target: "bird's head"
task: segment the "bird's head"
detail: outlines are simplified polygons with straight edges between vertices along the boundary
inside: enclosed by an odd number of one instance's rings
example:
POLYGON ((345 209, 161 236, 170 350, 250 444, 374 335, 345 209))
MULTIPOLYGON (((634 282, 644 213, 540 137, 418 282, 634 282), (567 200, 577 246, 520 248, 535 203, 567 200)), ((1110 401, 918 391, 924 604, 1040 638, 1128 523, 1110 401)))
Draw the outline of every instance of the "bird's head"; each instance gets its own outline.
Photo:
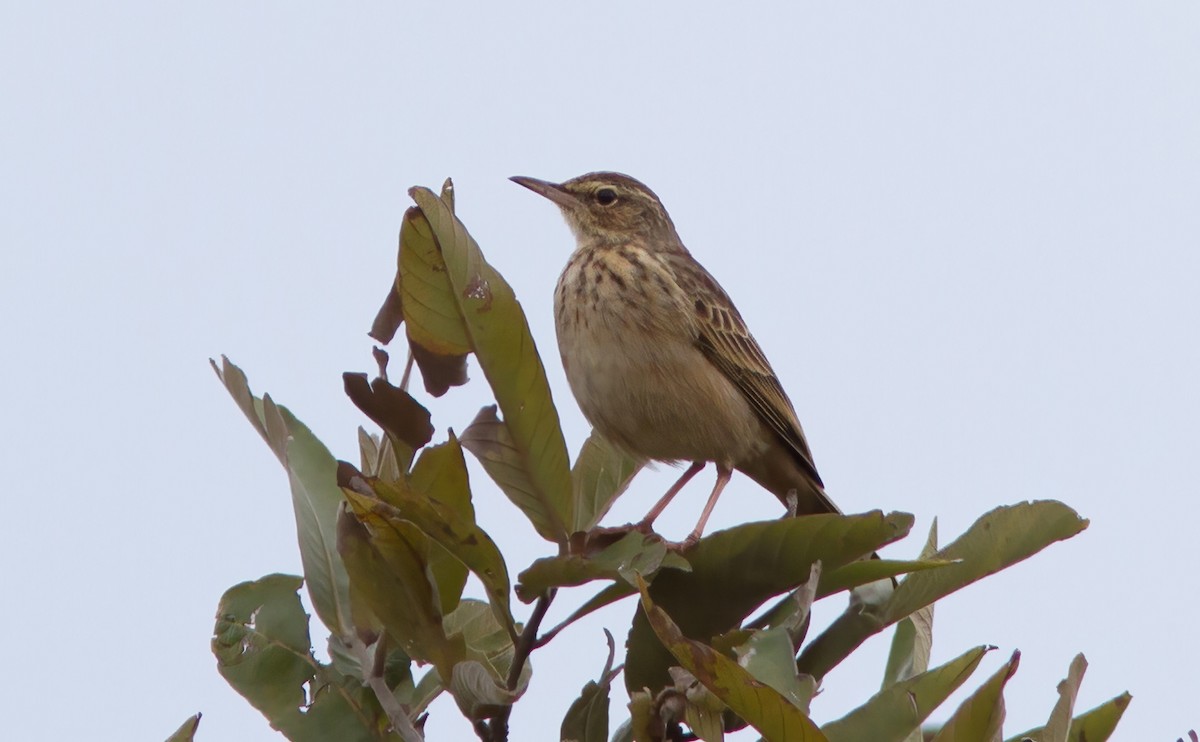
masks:
POLYGON ((612 172, 593 172, 559 183, 554 183, 524 176, 515 176, 510 179, 547 198, 558 205, 580 244, 639 242, 651 248, 679 245, 679 239, 667 211, 652 190, 632 177, 612 172))

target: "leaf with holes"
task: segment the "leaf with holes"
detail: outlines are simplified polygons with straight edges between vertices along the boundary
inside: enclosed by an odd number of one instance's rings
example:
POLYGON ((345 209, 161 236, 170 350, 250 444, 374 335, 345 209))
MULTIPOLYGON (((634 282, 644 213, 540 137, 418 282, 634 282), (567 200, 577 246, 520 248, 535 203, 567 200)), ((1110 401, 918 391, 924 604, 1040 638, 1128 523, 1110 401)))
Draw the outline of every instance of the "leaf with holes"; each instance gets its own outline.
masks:
POLYGON ((260 399, 251 394, 245 373, 223 356, 222 366, 210 361, 218 376, 247 418, 267 443, 288 473, 305 581, 317 615, 330 631, 341 636, 348 636, 352 629, 349 602, 349 579, 336 549, 337 512, 344 499, 336 482, 336 461, 326 447, 286 408, 275 404, 267 394, 260 399))

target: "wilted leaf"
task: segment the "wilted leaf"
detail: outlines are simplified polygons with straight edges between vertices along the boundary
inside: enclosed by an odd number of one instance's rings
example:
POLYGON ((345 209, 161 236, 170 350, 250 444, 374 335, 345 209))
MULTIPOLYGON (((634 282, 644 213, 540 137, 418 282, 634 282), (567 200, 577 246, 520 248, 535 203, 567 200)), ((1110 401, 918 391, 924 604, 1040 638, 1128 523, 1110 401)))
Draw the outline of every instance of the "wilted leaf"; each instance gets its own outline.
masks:
POLYGON ((428 221, 441 252, 470 344, 488 381, 503 415, 512 447, 520 454, 519 461, 532 488, 530 494, 539 501, 541 516, 548 520, 550 541, 566 544, 569 525, 575 522, 569 466, 565 443, 544 371, 523 312, 509 285, 484 259, 478 247, 447 203, 422 187, 409 191, 428 221))
POLYGON ((185 721, 165 742, 193 742, 195 733, 198 727, 202 714, 198 713, 185 721))
POLYGON ((998 508, 984 515, 961 537, 932 556, 937 560, 957 562, 936 569, 909 574, 898 586, 883 606, 867 609, 856 607, 836 619, 828 629, 806 646, 798 661, 800 670, 821 678, 870 636, 941 598, 986 576, 1026 559, 1054 542, 1069 538, 1087 527, 1087 522, 1065 505, 1056 501, 1041 501, 998 508))
POLYGON ((1003 688, 1016 671, 1019 663, 1020 653, 1015 651, 1010 660, 959 706, 957 710, 935 735, 932 742, 1000 742, 1002 725, 1005 715, 1003 688))
POLYGON ((708 645, 686 638, 664 610, 655 606, 643 582, 642 595, 643 612, 659 639, 671 652, 678 664, 686 669, 734 712, 761 733, 768 742, 817 742, 827 739, 807 716, 775 690, 756 680, 743 668, 708 645))
POLYGON ((952 693, 968 679, 990 648, 981 646, 968 651, 959 657, 939 667, 892 684, 840 719, 824 725, 822 729, 831 742, 857 742, 862 739, 877 742, 899 742, 908 738, 915 729, 919 733, 921 723, 952 693))
POLYGON ((399 276, 398 272, 389 289, 385 299, 378 311, 368 335, 374 339, 385 345, 391 342, 404 319, 402 300, 399 290, 399 276))
POLYGON ((236 403, 264 439, 288 472, 305 581, 317 615, 331 632, 346 637, 352 630, 349 603, 349 580, 336 548, 336 525, 338 508, 344 500, 336 482, 336 461, 325 446, 287 408, 276 405, 267 394, 260 400, 252 395, 244 373, 223 356, 221 366, 210 362, 236 403))
POLYGON ((388 435, 414 449, 419 449, 430 441, 434 433, 430 413, 409 394, 381 378, 376 378, 368 382, 366 373, 343 373, 344 391, 358 408, 381 427, 388 435))
MULTIPOLYGON (((820 560, 825 569, 835 569, 860 558, 905 535, 912 524, 912 516, 897 512, 886 517, 878 511, 852 516, 825 514, 746 524, 712 534, 684 553, 693 571, 664 570, 657 575, 649 588, 654 601, 676 620, 687 637, 705 640, 734 628, 764 601, 808 581, 813 563, 820 560)), ((670 683, 666 670, 673 662, 645 621, 643 613, 636 613, 628 642, 629 649, 625 675, 628 689, 647 687, 655 692, 670 683)))
POLYGON ((643 463, 613 446, 594 429, 582 446, 571 473, 575 507, 575 517, 572 527, 573 532, 589 531, 599 523, 615 501, 625 490, 641 467, 643 463))
POLYGON ((565 742, 608 742, 609 695, 612 677, 615 645, 612 635, 604 629, 609 648, 608 658, 598 680, 588 682, 583 688, 580 695, 570 706, 560 727, 560 741, 565 742))
MULTIPOLYGON (((669 554, 666 544, 661 538, 636 531, 632 531, 593 557, 571 555, 538 559, 519 575, 516 591, 522 601, 531 602, 551 587, 576 586, 596 579, 628 580, 632 583, 635 573, 647 578, 658 571, 669 554)), ((668 564, 678 563, 676 559, 668 564)))
POLYGON ((277 574, 231 587, 221 598, 211 646, 221 675, 280 731, 295 742, 317 742, 334 739, 352 742, 387 739, 378 706, 373 696, 357 681, 348 680, 315 660, 311 652, 307 617, 297 593, 303 581, 298 577, 277 574))

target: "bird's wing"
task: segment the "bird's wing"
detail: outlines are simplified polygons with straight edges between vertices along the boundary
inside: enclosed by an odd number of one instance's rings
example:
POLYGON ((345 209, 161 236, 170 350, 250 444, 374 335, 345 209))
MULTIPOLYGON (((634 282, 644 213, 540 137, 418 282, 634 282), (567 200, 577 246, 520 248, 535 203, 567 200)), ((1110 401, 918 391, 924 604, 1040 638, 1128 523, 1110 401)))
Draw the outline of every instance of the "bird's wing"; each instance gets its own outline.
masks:
POLYGON ((696 276, 707 287, 709 300, 697 299, 695 307, 699 330, 697 343, 703 353, 743 394, 760 417, 795 452, 797 461, 818 486, 823 486, 801 426, 793 407, 763 352, 747 328, 739 313, 722 289, 705 271, 703 276, 696 276))

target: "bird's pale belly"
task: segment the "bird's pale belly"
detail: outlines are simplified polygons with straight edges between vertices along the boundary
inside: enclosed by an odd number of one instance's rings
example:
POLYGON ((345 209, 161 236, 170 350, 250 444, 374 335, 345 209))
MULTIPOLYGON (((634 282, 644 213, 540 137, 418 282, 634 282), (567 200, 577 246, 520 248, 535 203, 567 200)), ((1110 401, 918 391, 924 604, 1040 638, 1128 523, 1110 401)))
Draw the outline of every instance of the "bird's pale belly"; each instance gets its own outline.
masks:
POLYGON ((617 321, 580 321, 568 315, 558 326, 559 344, 568 381, 585 416, 602 435, 635 455, 661 461, 714 461, 731 465, 761 453, 763 446, 762 424, 740 392, 708 361, 694 344, 666 333, 630 332, 617 321))

